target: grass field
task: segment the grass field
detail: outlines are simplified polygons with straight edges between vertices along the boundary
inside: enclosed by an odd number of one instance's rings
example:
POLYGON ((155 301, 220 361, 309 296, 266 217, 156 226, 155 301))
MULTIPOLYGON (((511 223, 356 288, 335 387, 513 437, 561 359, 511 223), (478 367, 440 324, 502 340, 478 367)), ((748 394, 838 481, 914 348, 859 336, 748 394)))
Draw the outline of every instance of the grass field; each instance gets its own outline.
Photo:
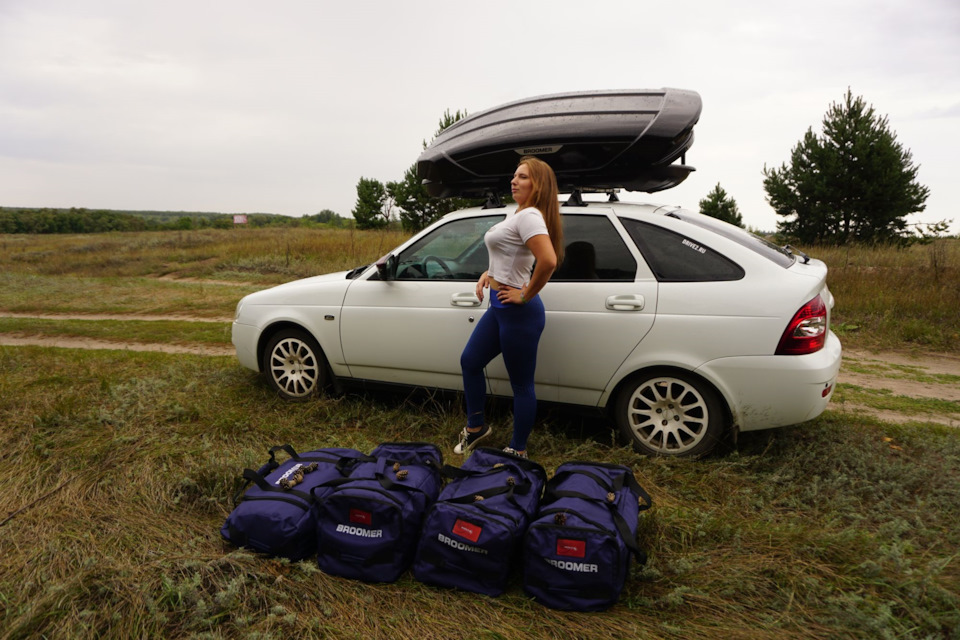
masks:
MULTIPOLYGON (((800 427, 743 435, 703 461, 643 458, 614 443, 610 427, 593 414, 544 409, 530 445, 550 473, 565 459, 586 459, 630 465, 655 502, 641 521, 640 540, 651 556, 646 566, 635 566, 620 603, 606 613, 584 614, 553 612, 526 599, 517 581, 498 599, 426 587, 406 575, 393 585, 368 585, 325 575, 311 562, 291 563, 259 557, 225 545, 218 536, 243 468, 262 465, 269 445, 290 443, 301 450, 334 445, 369 450, 382 441, 425 440, 444 445, 448 463, 459 463, 449 450, 463 419, 459 398, 424 394, 350 394, 301 404, 280 402, 259 377, 226 357, 0 346, 0 599, 0 638, 288 638, 960 638, 960 440, 956 430, 922 421, 898 426, 834 408, 800 427)), ((371 262, 399 240, 387 234, 265 231, 266 239, 213 231, 173 234, 120 234, 90 237, 0 237, 0 311, 42 314, 177 314, 228 319, 242 293, 285 279, 371 262), (35 257, 45 251, 55 266, 35 257)), ((809 251, 827 259, 845 345, 957 352, 957 244, 950 246, 936 278, 925 246, 887 255, 889 250, 809 251), (915 320, 901 310, 908 304, 929 308, 915 320)), ((213 344, 230 341, 219 323, 0 318, 0 333, 213 344)), ((509 431, 509 411, 495 404, 492 416, 498 446, 509 431)), ((930 378, 928 384, 957 384, 950 376, 930 378)), ((944 410, 918 400, 910 409, 944 410)), ((850 386, 837 396, 870 393, 850 386)))

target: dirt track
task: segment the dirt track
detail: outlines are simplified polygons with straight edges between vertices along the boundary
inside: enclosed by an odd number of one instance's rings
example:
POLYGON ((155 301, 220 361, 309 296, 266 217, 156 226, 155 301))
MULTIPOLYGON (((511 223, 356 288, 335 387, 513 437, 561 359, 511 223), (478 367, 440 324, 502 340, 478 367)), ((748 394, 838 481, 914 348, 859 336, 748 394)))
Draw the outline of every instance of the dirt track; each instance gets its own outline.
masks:
MULTIPOLYGON (((875 390, 883 390, 894 396, 947 400, 960 403, 960 382, 939 382, 930 376, 945 375, 960 377, 960 357, 949 354, 926 353, 916 354, 900 351, 871 352, 845 349, 839 383, 875 390)), ((235 352, 233 346, 183 345, 111 341, 78 337, 60 338, 19 334, 0 334, 0 346, 33 346, 88 349, 115 349, 215 356, 233 356, 235 352)), ((918 420, 960 427, 960 414, 950 413, 916 416, 893 411, 879 410, 856 404, 839 404, 835 401, 830 408, 843 412, 867 413, 887 422, 901 423, 918 420)), ((205 318, 181 316, 97 315, 35 315, 0 312, 0 317, 49 319, 108 320, 138 320, 142 321, 171 320, 198 322, 231 322, 226 318, 205 318)))

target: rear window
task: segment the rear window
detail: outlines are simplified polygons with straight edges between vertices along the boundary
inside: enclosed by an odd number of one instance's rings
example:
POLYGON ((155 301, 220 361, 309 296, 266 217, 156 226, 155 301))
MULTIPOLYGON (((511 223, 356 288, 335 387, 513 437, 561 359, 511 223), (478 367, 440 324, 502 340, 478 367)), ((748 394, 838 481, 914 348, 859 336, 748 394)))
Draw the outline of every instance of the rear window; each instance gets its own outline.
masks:
POLYGON ((699 227, 704 228, 735 242, 774 262, 784 268, 791 267, 795 262, 794 256, 786 250, 767 240, 745 230, 707 216, 691 216, 681 209, 666 214, 699 227))
POLYGON ((662 282, 683 282, 728 281, 742 279, 745 273, 740 266, 728 258, 714 250, 682 235, 658 226, 631 219, 620 218, 622 222, 658 280, 662 282))

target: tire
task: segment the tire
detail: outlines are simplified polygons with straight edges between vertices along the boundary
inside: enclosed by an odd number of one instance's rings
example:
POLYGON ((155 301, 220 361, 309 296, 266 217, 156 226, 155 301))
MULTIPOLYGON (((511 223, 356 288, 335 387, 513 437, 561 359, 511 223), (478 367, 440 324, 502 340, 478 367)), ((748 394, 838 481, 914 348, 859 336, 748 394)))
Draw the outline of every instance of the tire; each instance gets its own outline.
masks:
POLYGON ((283 399, 302 401, 317 395, 328 383, 327 362, 316 340, 308 333, 299 329, 290 328, 281 330, 269 340, 263 354, 263 370, 270 384, 283 399))
POLYGON ((638 452, 649 455, 672 456, 701 456, 713 449, 719 441, 725 428, 726 414, 717 394, 709 385, 695 377, 678 372, 655 372, 636 377, 627 383, 619 393, 615 406, 615 419, 622 438, 638 452))

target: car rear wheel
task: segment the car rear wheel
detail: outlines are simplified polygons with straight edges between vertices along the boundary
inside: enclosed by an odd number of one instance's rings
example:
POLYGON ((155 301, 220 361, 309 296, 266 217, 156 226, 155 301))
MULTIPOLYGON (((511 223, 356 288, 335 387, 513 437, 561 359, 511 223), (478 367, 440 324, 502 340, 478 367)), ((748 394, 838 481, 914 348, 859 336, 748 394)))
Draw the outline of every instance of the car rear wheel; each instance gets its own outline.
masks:
POLYGON ((327 383, 327 369, 325 359, 319 346, 312 336, 300 329, 284 329, 273 336, 266 346, 263 360, 265 373, 270 384, 282 398, 293 400, 304 400, 317 394, 327 383))
POLYGON ((619 394, 615 407, 615 418, 622 437, 640 453, 651 455, 682 456, 701 456, 715 447, 724 430, 725 416, 722 405, 715 391, 705 383, 694 377, 678 372, 643 374, 628 382, 619 394))

